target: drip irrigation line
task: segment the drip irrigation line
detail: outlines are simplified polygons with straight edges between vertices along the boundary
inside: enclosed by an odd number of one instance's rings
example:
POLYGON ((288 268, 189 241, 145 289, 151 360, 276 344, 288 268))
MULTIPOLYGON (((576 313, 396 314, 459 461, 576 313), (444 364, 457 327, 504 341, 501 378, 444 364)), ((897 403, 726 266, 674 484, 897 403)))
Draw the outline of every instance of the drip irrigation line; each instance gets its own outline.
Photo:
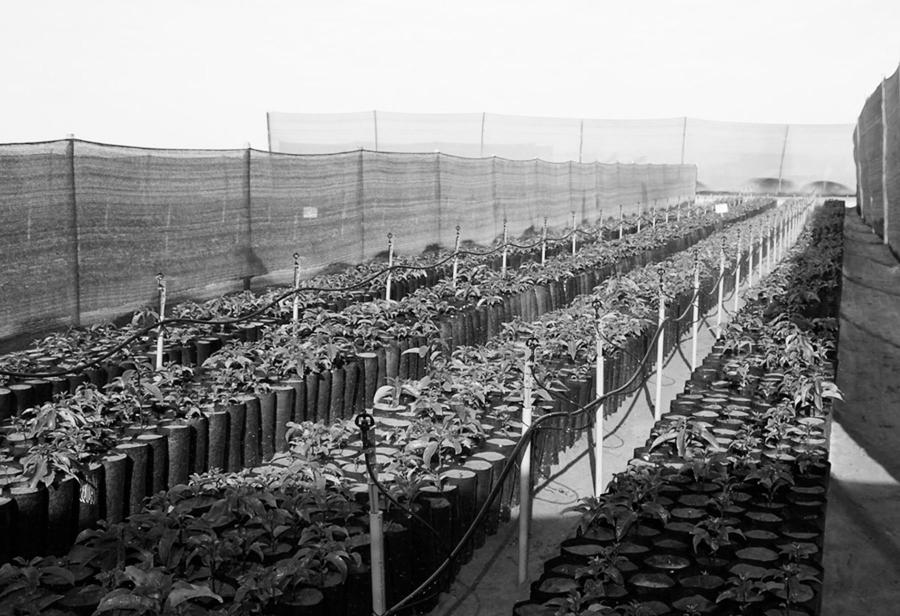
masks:
MULTIPOLYGON (((525 250, 529 250, 534 248, 542 244, 545 240, 540 239, 535 242, 531 244, 518 244, 512 241, 507 242, 507 246, 513 247, 519 249, 525 250)), ((558 241, 554 238, 546 238, 547 242, 558 241)))
POLYGON ((487 256, 498 253, 503 250, 504 246, 501 244, 495 248, 484 252, 464 250, 461 249, 456 252, 456 254, 467 256, 487 256))

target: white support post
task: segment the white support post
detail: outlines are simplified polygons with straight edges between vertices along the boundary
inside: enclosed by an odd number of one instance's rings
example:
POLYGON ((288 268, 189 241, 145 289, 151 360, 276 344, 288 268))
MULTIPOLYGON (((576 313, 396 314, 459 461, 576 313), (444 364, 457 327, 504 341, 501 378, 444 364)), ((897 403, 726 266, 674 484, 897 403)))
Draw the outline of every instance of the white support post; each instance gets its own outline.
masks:
POLYGON ((774 252, 774 248, 775 230, 774 226, 770 226, 767 230, 768 237, 767 268, 767 273, 773 271, 775 263, 774 252))
MULTIPOLYGON (((662 416, 662 385, 664 369, 664 341, 665 335, 664 328, 659 333, 657 341, 657 351, 655 401, 655 410, 654 415, 655 421, 659 421, 662 416)), ((660 268, 659 273, 659 298, 658 321, 658 328, 663 328, 665 320, 665 295, 663 287, 663 280, 662 271, 660 268)))
POLYGON ((461 229, 460 225, 456 225, 456 233, 454 247, 454 255, 452 275, 452 284, 455 289, 457 285, 458 271, 459 258, 460 242, 460 233, 461 229))
POLYGON ((541 247, 541 264, 545 266, 546 260, 546 254, 547 232, 547 217, 544 217, 543 222, 542 238, 541 247))
POLYGON ((572 229, 572 237, 571 248, 573 257, 576 253, 576 245, 577 234, 576 219, 576 215, 575 211, 571 211, 572 229))
POLYGON ((881 175, 882 193, 883 229, 883 244, 888 246, 890 241, 889 234, 889 216, 890 212, 888 196, 888 179, 889 167, 887 158, 888 154, 888 133, 887 128, 889 123, 887 119, 887 108, 885 90, 885 80, 883 77, 881 85, 882 155, 881 175))
POLYGON ((722 332, 723 304, 724 294, 724 276, 726 265, 726 259, 724 247, 725 245, 725 241, 723 237, 720 253, 720 262, 718 288, 717 316, 716 319, 716 337, 721 336, 722 332))
POLYGON ((694 293, 692 305, 692 339, 691 368, 692 372, 697 369, 698 355, 699 316, 700 273, 699 260, 699 255, 695 251, 694 260, 694 293))
MULTIPOLYGON (((387 609, 385 575, 385 542, 383 526, 383 514, 380 506, 378 489, 370 476, 367 476, 370 510, 369 515, 370 537, 370 564, 372 608, 374 614, 381 614, 387 609)), ((372 465, 377 473, 374 449, 371 448, 363 454, 369 457, 368 464, 372 465)))
MULTIPOLYGON (((388 267, 392 269, 393 265, 394 250, 393 241, 393 236, 390 232, 387 234, 388 242, 388 267)), ((388 270, 385 286, 385 299, 390 301, 391 297, 392 270, 388 270)))
MULTIPOLYGON (((754 228, 751 226, 749 230, 749 241, 748 264, 748 272, 747 276, 748 286, 753 286, 754 260, 754 250, 755 246, 754 235, 754 228)), ((760 243, 759 262, 759 266, 757 272, 759 277, 761 267, 762 249, 760 243)))
POLYGON ((669 222, 669 206, 667 202, 665 209, 665 223, 668 224, 669 222))
POLYGON ((621 203, 619 206, 620 217, 619 215, 619 239, 620 241, 623 237, 623 224, 624 220, 623 207, 621 203))
POLYGON ((643 213, 642 206, 639 202, 638 204, 637 225, 637 233, 640 233, 642 224, 643 213))
POLYGON ((676 204, 677 211, 676 216, 676 221, 680 223, 681 217, 681 213, 682 205, 680 201, 676 204))
MULTIPOLYGON (((531 522, 531 446, 530 441, 524 448, 520 465, 519 516, 519 529, 518 580, 520 585, 526 582, 528 577, 529 538, 531 522)), ((522 434, 524 435, 532 424, 532 365, 534 353, 533 341, 529 340, 526 350, 526 356, 523 369, 523 391, 522 424, 522 434)))
POLYGON ((300 285, 300 254, 295 252, 293 255, 293 286, 292 319, 293 326, 296 327, 299 319, 299 294, 297 291, 300 285))
POLYGON ((507 272, 508 250, 508 222, 506 218, 504 218, 503 227, 503 240, 502 263, 501 272, 504 277, 507 272))
POLYGON ((736 253, 735 274, 734 299, 734 312, 737 312, 739 305, 739 292, 741 280, 741 231, 738 229, 737 236, 737 246, 736 253))
MULTIPOLYGON (((159 303, 159 322, 165 320, 166 298, 166 284, 164 275, 160 272, 156 277, 158 289, 159 303)), ((156 370, 161 370, 163 367, 164 327, 159 325, 157 333, 156 356, 156 370)))
MULTIPOLYGON (((594 496, 600 496, 604 489, 603 474, 603 451, 604 429, 604 404, 600 402, 595 413, 594 430, 594 496)), ((605 370, 605 360, 603 354, 603 339, 600 329, 598 309, 597 314, 598 318, 595 324, 596 330, 596 348, 595 383, 596 397, 601 398, 605 393, 605 384, 604 380, 605 370)))

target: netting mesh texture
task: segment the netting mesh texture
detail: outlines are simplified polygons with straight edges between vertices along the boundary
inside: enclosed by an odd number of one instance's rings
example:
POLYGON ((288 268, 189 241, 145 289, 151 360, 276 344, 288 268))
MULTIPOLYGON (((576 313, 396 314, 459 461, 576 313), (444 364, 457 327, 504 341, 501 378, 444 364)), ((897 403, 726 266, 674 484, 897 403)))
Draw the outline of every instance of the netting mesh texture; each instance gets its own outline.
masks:
POLYGON ((865 103, 858 119, 854 135, 854 151, 857 168, 858 186, 857 202, 862 216, 880 237, 887 240, 895 255, 900 255, 900 68, 878 86, 865 103))
POLYGON ((823 187, 835 193, 852 193, 856 181, 852 153, 853 124, 784 125, 711 121, 692 118, 637 120, 618 120, 522 117, 482 113, 468 114, 420 114, 373 111, 341 114, 301 114, 272 112, 268 114, 270 150, 279 152, 298 153, 328 153, 365 147, 386 151, 440 152, 462 156, 479 157, 495 156, 513 159, 539 159, 556 162, 574 161, 679 164, 694 164, 699 168, 698 187, 707 190, 757 192, 823 192, 823 187))
POLYGON ((579 223, 617 214, 620 204, 628 211, 692 198, 695 190, 696 167, 675 165, 629 165, 464 158, 442 154, 411 154, 364 151, 322 155, 290 155, 251 150, 154 150, 67 140, 47 143, 0 145, 0 258, 5 267, 0 278, 0 339, 65 325, 100 321, 156 301, 156 273, 165 273, 171 299, 210 297, 231 289, 289 281, 294 251, 303 257, 304 274, 311 275, 332 264, 364 261, 386 250, 386 233, 392 232, 398 254, 417 254, 430 245, 452 246, 458 224, 463 238, 486 245, 500 235, 505 217, 514 236, 531 227, 540 228, 546 215, 552 227, 570 225, 573 210, 579 223))

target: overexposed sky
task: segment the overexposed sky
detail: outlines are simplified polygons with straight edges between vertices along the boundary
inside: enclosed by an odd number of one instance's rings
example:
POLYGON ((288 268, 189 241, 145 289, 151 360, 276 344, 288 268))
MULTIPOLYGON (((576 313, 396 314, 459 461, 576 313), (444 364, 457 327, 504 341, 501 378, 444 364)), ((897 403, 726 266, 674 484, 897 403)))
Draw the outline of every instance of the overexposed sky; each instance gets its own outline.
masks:
POLYGON ((900 63, 900 0, 544 0, 365 1, 361 0, 35 0, 0 4, 0 142, 51 140, 73 133, 82 139, 151 147, 266 148, 266 111, 325 113, 370 110, 409 112, 467 112, 595 118, 651 118, 684 116, 733 121, 832 123, 854 122, 867 95, 900 63))

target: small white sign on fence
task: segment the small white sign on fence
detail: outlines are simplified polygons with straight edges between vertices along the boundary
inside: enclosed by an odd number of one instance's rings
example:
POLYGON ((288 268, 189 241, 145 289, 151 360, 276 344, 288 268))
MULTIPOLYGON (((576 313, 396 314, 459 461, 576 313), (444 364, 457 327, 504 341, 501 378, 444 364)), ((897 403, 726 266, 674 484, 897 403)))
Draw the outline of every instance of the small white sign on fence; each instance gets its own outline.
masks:
POLYGON ((728 204, 723 202, 714 204, 714 209, 715 213, 720 214, 724 214, 728 213, 729 209, 728 204))

